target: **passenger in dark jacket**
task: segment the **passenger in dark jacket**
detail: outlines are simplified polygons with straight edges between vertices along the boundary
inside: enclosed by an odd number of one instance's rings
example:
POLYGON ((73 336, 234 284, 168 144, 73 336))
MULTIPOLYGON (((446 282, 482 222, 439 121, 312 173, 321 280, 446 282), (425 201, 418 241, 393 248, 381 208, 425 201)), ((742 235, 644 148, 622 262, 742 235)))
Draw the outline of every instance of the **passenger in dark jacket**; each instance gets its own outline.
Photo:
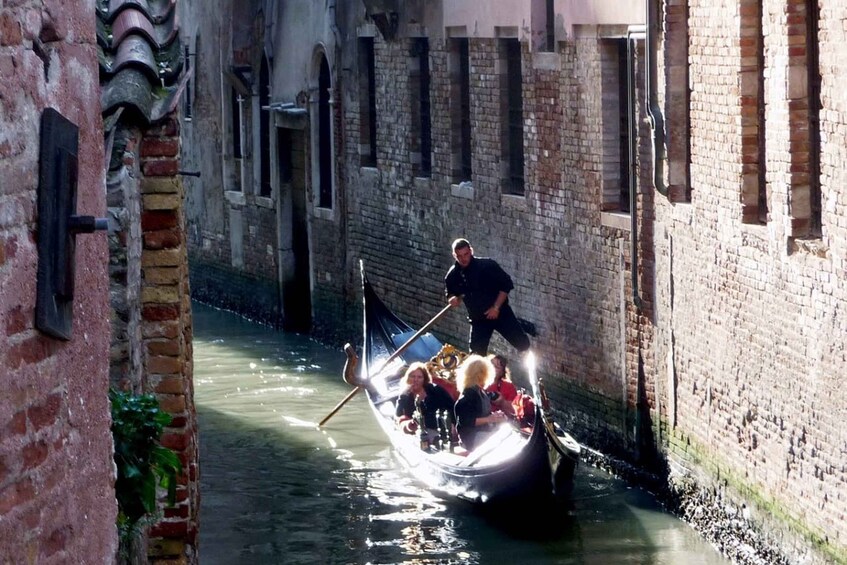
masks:
POLYGON ((470 323, 469 349, 471 353, 486 355, 492 334, 496 330, 520 352, 530 349, 530 341, 508 303, 508 294, 513 288, 512 278, 492 259, 474 257, 472 248, 467 240, 461 238, 455 240, 452 245, 455 262, 446 275, 444 281, 448 302, 455 307, 461 302, 465 303, 470 323))
POLYGON ((409 366, 403 377, 408 387, 397 399, 395 415, 397 424, 407 433, 414 433, 417 429, 417 424, 412 417, 416 408, 416 399, 420 398, 426 432, 431 438, 438 437, 438 426, 436 412, 442 410, 447 410, 451 420, 454 402, 450 394, 443 388, 431 382, 431 376, 425 363, 417 362, 409 366))
POLYGON ((464 361, 459 369, 457 377, 457 385, 462 392, 455 405, 457 432, 463 444, 468 450, 472 450, 486 439, 489 435, 495 431, 497 424, 507 421, 507 417, 502 411, 492 412, 492 397, 483 389, 493 380, 494 372, 493 366, 489 360, 478 355, 470 355, 464 361))

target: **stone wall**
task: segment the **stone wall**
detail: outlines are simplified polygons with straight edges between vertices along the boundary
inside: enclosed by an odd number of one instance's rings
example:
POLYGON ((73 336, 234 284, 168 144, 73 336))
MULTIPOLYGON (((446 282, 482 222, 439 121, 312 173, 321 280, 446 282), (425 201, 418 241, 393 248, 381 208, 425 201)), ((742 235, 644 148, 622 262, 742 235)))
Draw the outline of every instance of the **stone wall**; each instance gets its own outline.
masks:
MULTIPOLYGON (((279 283, 278 197, 275 193, 262 197, 259 185, 261 155, 258 123, 260 115, 268 115, 270 111, 260 109, 258 93, 263 41, 255 35, 262 28, 260 21, 253 22, 259 2, 246 4, 221 1, 194 11, 188 4, 179 7, 185 11, 183 37, 194 55, 192 79, 194 88, 192 120, 183 124, 184 170, 201 172, 199 177, 185 177, 186 215, 189 223, 188 242, 195 299, 238 312, 263 323, 281 326, 283 313, 281 308, 279 283), (245 85, 256 95, 243 94, 241 103, 241 155, 234 155, 233 137, 237 122, 233 118, 230 98, 233 87, 231 69, 238 66, 252 69, 248 74, 253 83, 245 85), (219 13, 235 14, 224 27, 220 27, 219 13)), ((271 114, 271 142, 268 152, 275 168, 276 134, 271 114)))
POLYGON ((106 235, 78 235, 75 258, 76 271, 72 334, 68 342, 51 338, 34 328, 37 266, 37 195, 41 114, 50 106, 79 127, 77 213, 104 217, 105 211, 103 128, 98 104, 99 94, 94 18, 88 3, 61 3, 24 0, 5 4, 0 9, 0 153, 0 370, 3 392, 0 396, 0 554, 5 563, 110 563, 117 552, 116 505, 113 487, 114 473, 107 392, 109 381, 109 298, 106 235))

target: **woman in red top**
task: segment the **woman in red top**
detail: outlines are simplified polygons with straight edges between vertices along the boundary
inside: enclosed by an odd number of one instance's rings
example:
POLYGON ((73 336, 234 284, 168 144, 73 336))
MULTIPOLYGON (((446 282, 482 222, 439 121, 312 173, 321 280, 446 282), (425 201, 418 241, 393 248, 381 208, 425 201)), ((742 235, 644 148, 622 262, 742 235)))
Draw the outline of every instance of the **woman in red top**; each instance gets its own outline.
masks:
POLYGON ((504 356, 497 354, 490 354, 488 357, 495 369, 495 375, 493 383, 485 389, 489 392, 494 392, 499 394, 506 402, 511 403, 517 395, 517 390, 510 377, 510 371, 508 368, 508 360, 504 356))

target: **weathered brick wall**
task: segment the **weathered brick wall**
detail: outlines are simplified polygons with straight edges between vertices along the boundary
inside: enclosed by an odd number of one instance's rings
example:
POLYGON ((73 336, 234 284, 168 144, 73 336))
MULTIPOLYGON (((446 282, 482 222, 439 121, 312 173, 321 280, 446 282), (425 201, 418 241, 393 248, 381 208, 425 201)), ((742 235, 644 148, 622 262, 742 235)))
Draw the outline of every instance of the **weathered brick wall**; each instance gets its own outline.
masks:
MULTIPOLYGON (((403 39, 388 43, 376 37, 378 143, 378 171, 357 168, 358 160, 350 160, 350 255, 364 258, 370 277, 388 303, 413 324, 423 324, 444 305, 442 277, 452 262, 448 245, 457 236, 469 237, 477 254, 494 256, 513 276, 516 286, 511 298, 518 315, 534 324, 539 334, 533 341, 545 374, 568 376, 547 379, 547 387, 560 405, 569 407, 572 421, 593 445, 620 445, 625 415, 622 347, 620 337, 622 291, 618 287, 629 282, 621 267, 628 256, 627 235, 618 229, 600 226, 601 117, 599 98, 588 94, 600 89, 600 56, 595 39, 566 45, 559 54, 543 55, 523 53, 527 198, 501 195, 501 97, 498 73, 501 67, 497 39, 471 39, 471 108, 474 181, 472 199, 453 196, 451 184, 450 77, 448 42, 436 36, 431 38, 433 171, 430 179, 412 179, 407 137, 411 120, 407 76, 408 43, 403 39)), ((439 320, 433 331, 453 342, 465 344, 468 328, 463 307, 439 320)), ((348 104, 345 110, 348 156, 355 156, 359 104, 348 104)), ((632 334, 628 382, 634 383, 637 373, 636 334, 632 334)), ((496 335, 492 348, 509 353, 510 347, 496 335)))
POLYGON ((197 540, 199 505, 198 434, 194 402, 191 310, 188 277, 188 260, 185 236, 184 190, 178 172, 180 168, 179 117, 173 114, 161 124, 145 130, 139 147, 140 169, 138 188, 141 194, 141 234, 143 245, 141 261, 141 325, 143 356, 143 392, 155 392, 163 410, 172 415, 173 419, 161 438, 162 445, 175 450, 184 468, 178 480, 176 507, 163 509, 163 520, 150 528, 150 554, 153 561, 166 563, 175 558, 185 559, 190 563, 197 562, 197 540))
POLYGON ((106 238, 102 233, 77 237, 73 335, 70 341, 58 341, 34 329, 37 262, 36 214, 41 113, 48 106, 56 109, 79 127, 78 213, 101 216, 105 213, 103 126, 100 117, 94 20, 89 3, 48 3, 26 0, 0 6, 0 153, 0 372, 3 391, 0 395, 0 555, 5 563, 111 563, 117 550, 116 511, 108 398, 109 358, 109 299, 106 238))
POLYGON ((109 266, 112 316, 111 325, 112 333, 110 353, 110 384, 120 389, 142 392, 141 303, 141 257, 142 251, 141 226, 141 196, 138 189, 139 165, 136 156, 142 133, 136 128, 119 128, 115 135, 112 166, 107 174, 107 202, 110 219, 115 228, 109 235, 109 266))
MULTIPOLYGON (((675 120, 669 124, 674 142, 673 205, 653 190, 649 131, 643 104, 638 107, 637 288, 632 287, 629 227, 601 216, 603 163, 602 60, 594 34, 562 43, 555 55, 524 53, 524 91, 527 198, 501 197, 498 186, 500 125, 494 73, 495 39, 470 40, 474 184, 472 200, 455 196, 451 190, 450 73, 447 41, 431 36, 433 166, 432 179, 411 179, 407 141, 394 130, 410 131, 409 102, 403 65, 409 49, 403 38, 387 43, 377 36, 378 170, 360 169, 357 160, 348 160, 350 254, 365 258, 373 282, 401 316, 420 325, 443 304, 441 279, 450 263, 448 243, 460 234, 470 238, 478 254, 494 256, 513 275, 517 286, 511 297, 518 313, 539 328, 533 343, 559 415, 589 444, 661 468, 672 462, 699 473, 704 485, 724 487, 771 516, 804 539, 794 546, 797 554, 825 538, 823 554, 837 555, 844 543, 837 525, 844 518, 844 431, 835 424, 844 402, 835 382, 844 369, 843 324, 836 315, 844 299, 843 231, 843 145, 833 141, 844 133, 837 46, 844 32, 834 21, 836 9, 825 5, 821 12, 823 240, 818 242, 791 240, 790 183, 797 178, 789 153, 791 110, 787 71, 789 26, 798 26, 795 3, 787 12, 770 2, 766 5, 768 164, 771 222, 766 226, 743 224, 741 202, 741 102, 737 83, 740 52, 736 5, 689 4, 690 18, 670 17, 667 24, 690 26, 670 31, 690 38, 691 112, 681 112, 679 95, 663 100, 675 120), (681 163, 689 149, 679 141, 679 128, 691 119, 691 203, 681 163), (639 308, 632 303, 637 289, 639 308)), ((462 310, 441 320, 433 330, 452 341, 464 344, 467 328, 462 310)), ((344 108, 348 156, 355 156, 359 103, 344 108)), ((638 100, 644 100, 642 51, 637 58, 638 100)), ((676 64, 680 45, 663 58, 676 64)), ((492 347, 508 352, 508 346, 496 338, 492 347)), ((792 534, 782 534, 782 542, 790 547, 792 534)))
MULTIPOLYGON (((332 152, 334 177, 333 208, 311 213, 308 220, 310 261, 312 276, 311 300, 313 313, 312 332, 329 343, 340 345, 351 338, 352 328, 360 327, 360 318, 351 313, 352 304, 347 299, 352 280, 358 280, 349 263, 356 259, 349 255, 346 240, 348 197, 345 190, 346 182, 337 156, 343 155, 341 109, 343 105, 337 81, 333 81, 330 92, 332 129, 334 133, 332 152)), ((318 188, 309 174, 306 185, 306 199, 316 206, 318 188)), ((304 158, 308 168, 312 158, 308 143, 304 158)), ((316 128, 318 123, 310 122, 309 127, 316 128)))
MULTIPOLYGON (((839 315, 847 295, 844 283, 844 144, 834 142, 844 132, 843 93, 835 91, 845 72, 835 64, 836 53, 843 53, 843 30, 835 14, 845 6, 841 1, 825 5, 821 12, 821 73, 823 77, 822 150, 823 238, 804 241, 792 239, 791 191, 799 170, 793 165, 791 145, 797 129, 791 113, 804 111, 791 101, 797 80, 788 64, 790 51, 803 48, 790 35, 806 21, 801 3, 767 2, 765 8, 767 156, 769 217, 766 225, 743 225, 741 213, 741 101, 738 96, 739 34, 735 6, 718 6, 708 2, 690 3, 691 99, 691 205, 672 206, 659 198, 655 217, 665 236, 657 239, 657 286, 664 297, 658 315, 664 342, 655 344, 666 353, 671 349, 675 383, 657 370, 655 379, 675 388, 675 410, 666 416, 675 423, 670 453, 705 469, 748 500, 758 501, 762 516, 775 517, 806 542, 819 543, 828 559, 845 559, 844 519, 847 512, 844 460, 847 442, 843 424, 844 392, 839 380, 845 369, 843 337, 845 323, 839 315)), ((809 550, 801 544, 795 549, 801 556, 809 550)))
POLYGON ((260 279, 246 275, 240 269, 228 268, 214 263, 206 257, 201 259, 191 254, 189 261, 191 265, 190 273, 193 298, 203 303, 234 312, 261 323, 272 325, 278 324, 279 320, 275 313, 279 311, 278 285, 275 280, 260 279))
MULTIPOLYGON (((202 173, 199 178, 185 178, 186 204, 193 298, 235 311, 260 322, 277 325, 281 323, 279 277, 277 196, 263 197, 259 194, 259 151, 256 97, 244 96, 241 135, 242 156, 239 166, 233 156, 233 132, 229 117, 231 82, 227 77, 232 65, 249 65, 253 71, 253 91, 258 93, 260 64, 263 51, 263 22, 251 20, 255 7, 247 8, 227 0, 219 0, 198 10, 185 5, 186 32, 195 41, 193 78, 195 91, 192 122, 184 124, 183 136, 186 142, 184 169, 202 173), (234 15, 222 27, 217 16, 222 13, 234 15), (244 183, 233 181, 242 168, 244 183), (238 185, 241 192, 230 192, 238 185)), ((288 71, 271 68, 271 96, 276 101, 273 86, 273 75, 288 71)), ((277 163, 273 141, 269 152, 272 169, 277 163)), ((276 135, 273 118, 275 112, 271 112, 271 138, 276 135)))

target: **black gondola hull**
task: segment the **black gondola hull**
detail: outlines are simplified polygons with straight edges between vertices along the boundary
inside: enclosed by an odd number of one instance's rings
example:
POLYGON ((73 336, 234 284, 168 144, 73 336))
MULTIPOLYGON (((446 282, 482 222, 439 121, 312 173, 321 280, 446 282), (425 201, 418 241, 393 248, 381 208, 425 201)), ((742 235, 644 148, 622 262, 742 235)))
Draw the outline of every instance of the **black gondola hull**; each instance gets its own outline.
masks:
POLYGON ((548 422, 548 416, 536 402, 534 426, 527 430, 518 430, 514 425, 504 424, 492 439, 468 454, 457 454, 432 448, 423 451, 416 437, 402 432, 394 422, 394 401, 402 391, 400 376, 403 366, 414 361, 427 361, 438 352, 441 344, 430 335, 416 348, 404 353, 391 367, 382 368, 384 361, 396 351, 401 336, 407 336, 413 329, 388 309, 375 293, 363 272, 365 319, 364 362, 361 374, 374 415, 403 463, 415 476, 434 491, 474 503, 490 505, 499 504, 532 503, 566 497, 572 489, 574 472, 579 460, 580 447, 571 437, 548 422))

